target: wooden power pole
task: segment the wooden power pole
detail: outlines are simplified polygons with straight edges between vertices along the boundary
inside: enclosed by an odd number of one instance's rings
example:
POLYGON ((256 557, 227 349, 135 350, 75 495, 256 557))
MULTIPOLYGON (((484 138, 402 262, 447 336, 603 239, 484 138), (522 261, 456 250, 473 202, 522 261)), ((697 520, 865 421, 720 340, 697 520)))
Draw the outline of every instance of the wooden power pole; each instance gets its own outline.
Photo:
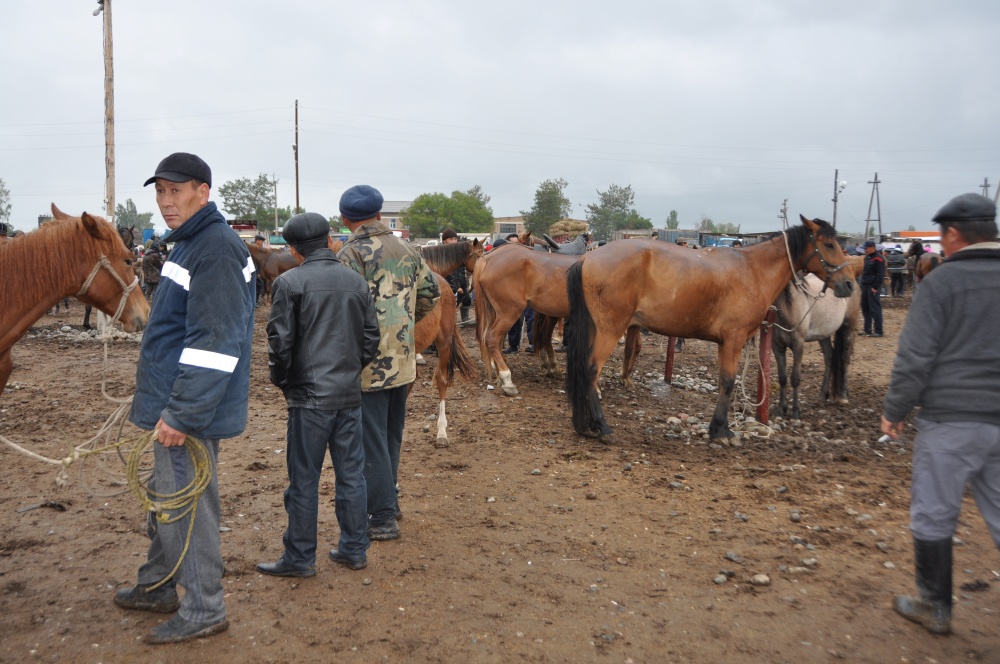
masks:
POLYGON ((98 0, 98 9, 94 11, 94 16, 103 13, 103 37, 104 65, 105 75, 104 79, 105 99, 105 155, 106 177, 105 210, 107 219, 113 224, 116 209, 115 192, 115 150, 114 127, 114 91, 113 50, 111 0, 98 0))
POLYGON ((869 239, 870 225, 871 221, 877 220, 878 224, 878 235, 882 236, 882 231, 880 207, 880 202, 878 186, 880 182, 876 171, 874 180, 867 182, 873 185, 872 191, 866 223, 864 240, 869 239), (872 216, 872 211, 873 203, 876 208, 877 217, 873 220, 872 216))
POLYGON ((293 147, 295 166, 295 209, 294 213, 297 214, 301 211, 299 196, 299 151, 298 128, 298 100, 295 100, 295 141, 293 147))

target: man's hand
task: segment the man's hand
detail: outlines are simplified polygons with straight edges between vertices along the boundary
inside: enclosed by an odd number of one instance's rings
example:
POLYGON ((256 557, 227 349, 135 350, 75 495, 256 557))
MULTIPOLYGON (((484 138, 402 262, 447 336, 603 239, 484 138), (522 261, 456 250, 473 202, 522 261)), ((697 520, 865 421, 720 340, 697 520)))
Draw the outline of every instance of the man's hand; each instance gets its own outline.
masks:
POLYGON ((895 440, 902 432, 905 427, 905 423, 901 421, 899 422, 891 422, 883 415, 881 418, 881 429, 883 433, 888 435, 895 440))
POLYGON ((157 441, 165 447, 179 446, 184 444, 187 434, 179 431, 175 429, 166 423, 160 418, 156 426, 157 431, 157 441))
POLYGON ((457 289, 457 294, 460 295, 464 294, 464 289, 460 288, 457 289))

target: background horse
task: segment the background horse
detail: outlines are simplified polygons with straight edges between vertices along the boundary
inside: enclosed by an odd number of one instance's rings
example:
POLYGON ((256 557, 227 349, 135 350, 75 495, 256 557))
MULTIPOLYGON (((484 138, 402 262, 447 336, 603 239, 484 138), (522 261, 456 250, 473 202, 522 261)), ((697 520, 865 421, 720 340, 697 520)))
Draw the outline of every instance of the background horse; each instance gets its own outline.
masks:
POLYGON ((422 247, 421 254, 428 266, 435 274, 441 295, 435 308, 417 323, 414 332, 415 348, 420 351, 434 344, 439 355, 434 380, 440 397, 437 421, 437 436, 435 447, 443 448, 448 446, 446 406, 446 394, 457 370, 464 381, 474 380, 479 376, 475 365, 457 329, 456 314, 456 300, 445 277, 463 264, 470 273, 474 271, 477 261, 483 254, 483 245, 477 240, 422 247))
POLYGON ((4 275, 5 283, 0 292, 0 393, 4 388, 13 369, 11 348, 43 314, 59 300, 71 295, 119 320, 127 331, 137 331, 143 327, 148 317, 149 308, 132 269, 133 254, 124 245, 113 227, 103 219, 83 213, 79 218, 69 217, 53 204, 52 209, 55 220, 34 231, 0 245, 0 274, 4 275))
POLYGON ((850 363, 860 308, 860 289, 855 289, 848 298, 832 298, 820 296, 824 284, 815 275, 805 275, 803 283, 792 280, 773 303, 777 310, 776 324, 773 330, 772 349, 777 367, 780 393, 780 413, 788 417, 786 394, 787 373, 786 348, 792 348, 793 360, 791 381, 793 390, 791 418, 800 419, 799 397, 800 371, 805 342, 819 342, 824 358, 824 374, 820 391, 820 399, 825 401, 833 397, 841 404, 846 404, 848 399, 847 375, 850 363))
POLYGON ((837 297, 848 297, 856 287, 853 276, 840 268, 846 261, 832 228, 826 221, 802 219, 802 224, 766 241, 737 250, 709 248, 694 250, 651 239, 609 243, 572 266, 567 274, 572 329, 567 360, 567 394, 572 405, 574 429, 579 433, 604 438, 612 433, 604 418, 596 386, 601 369, 629 325, 635 323, 662 335, 708 340, 718 344, 719 398, 709 428, 710 439, 734 437, 726 422, 741 349, 757 331, 768 309, 798 269, 814 273, 833 286, 837 297))
MULTIPOLYGON (((570 305, 566 290, 566 274, 569 268, 583 257, 527 250, 522 245, 503 245, 484 257, 474 273, 474 291, 476 295, 476 328, 483 363, 488 378, 492 378, 494 369, 498 372, 503 393, 511 397, 518 394, 502 352, 503 338, 528 306, 537 311, 533 344, 545 372, 550 375, 557 373, 554 351, 551 342, 552 332, 558 320, 570 316, 570 305)), ((629 355, 623 366, 622 378, 628 383, 635 355, 629 355)), ((639 329, 628 331, 628 348, 634 348, 637 355, 639 329)))
MULTIPOLYGON (((254 243, 245 243, 249 251, 258 275, 264 283, 266 301, 270 303, 270 290, 273 280, 281 274, 297 266, 297 262, 289 251, 277 250, 259 246, 254 243)), ((334 253, 340 248, 335 244, 334 253)))
POLYGON ((941 263, 942 259, 940 254, 926 250, 920 241, 914 241, 906 252, 905 257, 915 257, 914 275, 916 283, 919 283, 927 274, 941 263))

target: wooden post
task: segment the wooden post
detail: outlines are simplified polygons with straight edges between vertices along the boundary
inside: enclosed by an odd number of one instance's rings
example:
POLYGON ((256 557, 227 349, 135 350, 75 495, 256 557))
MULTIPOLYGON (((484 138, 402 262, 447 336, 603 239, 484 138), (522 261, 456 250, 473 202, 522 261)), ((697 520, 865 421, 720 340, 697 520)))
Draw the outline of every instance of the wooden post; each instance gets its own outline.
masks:
POLYGON ((669 384, 672 380, 672 376, 675 354, 676 337, 670 336, 672 337, 668 337, 668 347, 666 357, 664 375, 664 381, 669 384))
POLYGON ((105 76, 105 153, 106 175, 106 218, 110 223, 115 224, 116 203, 115 196, 115 149, 114 126, 114 87, 111 0, 104 0, 103 7, 104 54, 105 76))
POLYGON ((776 311, 770 307, 761 326, 759 338, 759 348, 760 370, 757 383, 757 397, 756 401, 760 404, 757 408, 756 419, 766 425, 769 421, 770 368, 773 325, 776 319, 776 311))

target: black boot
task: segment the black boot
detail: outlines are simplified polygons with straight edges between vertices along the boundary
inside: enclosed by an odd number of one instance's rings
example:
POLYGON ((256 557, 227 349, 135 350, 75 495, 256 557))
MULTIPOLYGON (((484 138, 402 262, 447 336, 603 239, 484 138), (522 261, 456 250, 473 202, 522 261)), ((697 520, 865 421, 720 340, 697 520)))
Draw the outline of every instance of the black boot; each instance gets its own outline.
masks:
POLYGON ((894 610, 904 617, 920 624, 933 634, 948 634, 952 631, 950 626, 952 603, 952 538, 948 539, 928 542, 914 539, 916 581, 919 597, 896 596, 894 602, 894 610))

